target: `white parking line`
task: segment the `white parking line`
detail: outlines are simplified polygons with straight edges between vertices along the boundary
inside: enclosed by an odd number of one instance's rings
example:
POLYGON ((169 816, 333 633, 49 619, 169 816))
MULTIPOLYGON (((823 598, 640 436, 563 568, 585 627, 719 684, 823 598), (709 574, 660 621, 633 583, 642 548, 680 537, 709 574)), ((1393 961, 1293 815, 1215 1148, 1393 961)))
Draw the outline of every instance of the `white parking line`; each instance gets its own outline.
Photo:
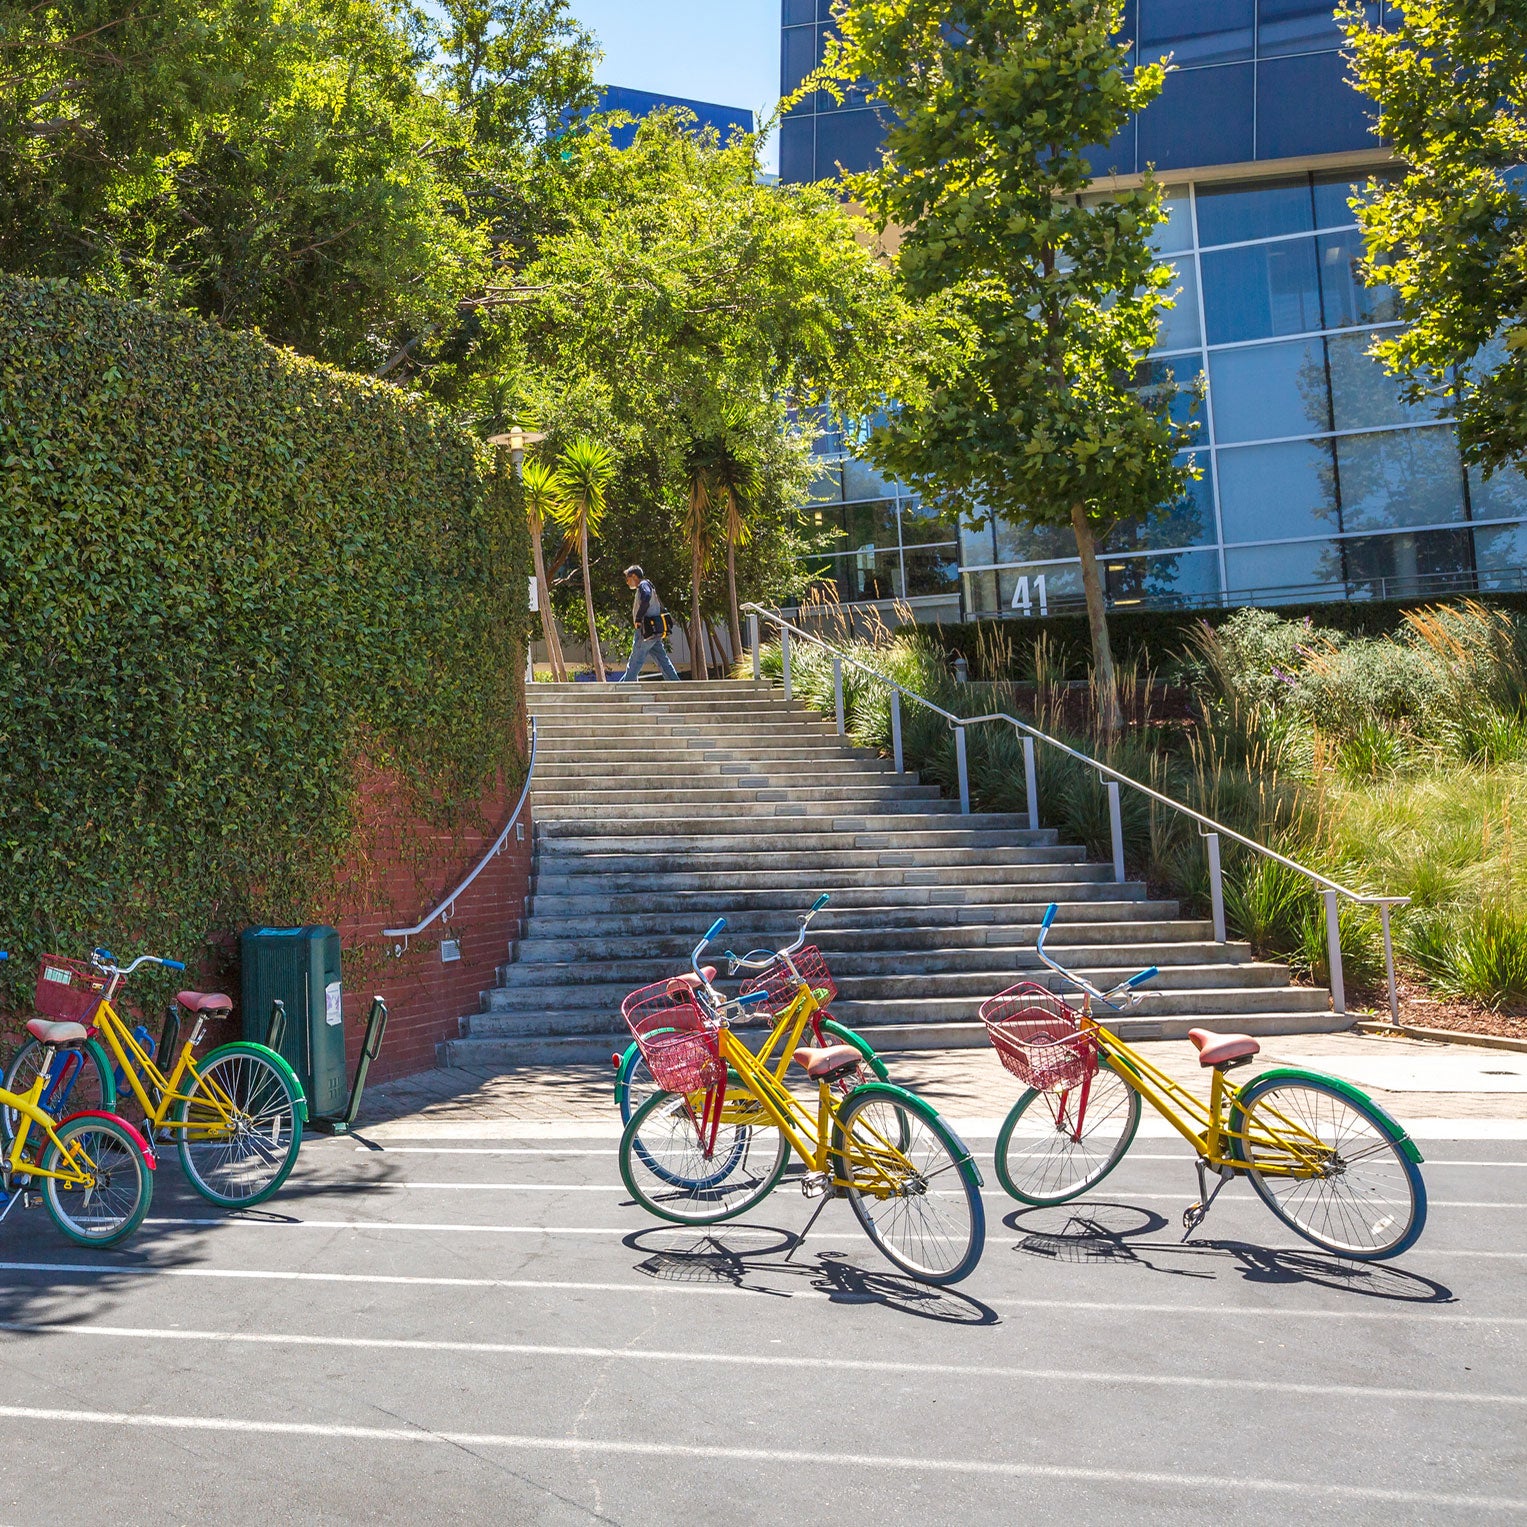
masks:
MULTIPOLYGON (((707 1285, 656 1280, 635 1282, 521 1279, 296 1271, 269 1269, 194 1268, 36 1262, 0 1262, 2 1272, 118 1278, 136 1273, 148 1277, 317 1283, 344 1285, 426 1287, 718 1297, 732 1297, 849 1302, 849 1295, 822 1290, 749 1288, 730 1283, 707 1285)), ((1109 1314, 1178 1316, 1195 1320, 1213 1316, 1235 1319, 1277 1318, 1507 1327, 1527 1327, 1527 1315, 1484 1315, 1432 1312, 1413 1301, 1396 1301, 1394 1307, 1382 1309, 1318 1309, 1291 1307, 1175 1305, 1167 1303, 1057 1299, 994 1298, 986 1302, 996 1309, 1109 1314)), ((872 1293, 863 1302, 879 1302, 872 1293)))
MULTIPOLYGON (((303 1334, 145 1328, 63 1322, 0 1322, 0 1331, 29 1335, 61 1335, 105 1338, 442 1353, 710 1365, 780 1369, 820 1368, 824 1360, 820 1354, 797 1356, 659 1349, 328 1336, 303 1334)), ((1113 1369, 1090 1371, 1074 1368, 1045 1369, 986 1364, 961 1364, 840 1358, 825 1359, 837 1371, 889 1374, 920 1373, 969 1379, 984 1378, 1043 1383, 1099 1384, 1201 1390, 1255 1391, 1286 1396, 1527 1407, 1527 1395, 1284 1381, 1196 1375, 1132 1373, 1113 1369)))
POLYGON ((566 1437, 425 1430, 406 1427, 385 1428, 216 1417, 0 1406, 0 1419, 67 1425, 97 1425, 141 1429, 308 1438, 362 1442, 438 1444, 457 1449, 485 1449, 614 1457, 645 1457, 726 1464, 818 1466, 837 1471, 847 1467, 905 1474, 964 1475, 1098 1485, 1103 1484, 1156 1487, 1172 1491, 1190 1489, 1222 1495, 1243 1491, 1295 1498, 1367 1501, 1442 1509, 1517 1512, 1527 1509, 1527 1499, 1316 1482, 1306 1477, 1295 1480, 1031 1463, 1008 1460, 949 1459, 901 1454, 882 1455, 771 1447, 750 1448, 566 1437))
MULTIPOLYGON (((285 1217, 264 1219, 246 1218, 233 1214, 224 1218, 167 1217, 146 1219, 143 1224, 162 1227, 263 1229, 272 1230, 308 1229, 413 1232, 478 1235, 628 1236, 645 1230, 675 1233, 686 1227, 663 1226, 646 1219, 643 1224, 606 1227, 494 1225, 424 1222, 337 1220, 314 1220, 285 1217)), ((1405 1252, 1406 1257, 1437 1256, 1458 1259, 1527 1260, 1527 1251, 1468 1250, 1414 1247, 1405 1252)), ((1133 1243, 1139 1250, 1174 1249, 1177 1243, 1142 1242, 1133 1243)), ((1267 1251, 1311 1251, 1308 1245, 1264 1246, 1267 1251)), ((1163 1195, 1174 1202, 1181 1202, 1181 1195, 1163 1195)))

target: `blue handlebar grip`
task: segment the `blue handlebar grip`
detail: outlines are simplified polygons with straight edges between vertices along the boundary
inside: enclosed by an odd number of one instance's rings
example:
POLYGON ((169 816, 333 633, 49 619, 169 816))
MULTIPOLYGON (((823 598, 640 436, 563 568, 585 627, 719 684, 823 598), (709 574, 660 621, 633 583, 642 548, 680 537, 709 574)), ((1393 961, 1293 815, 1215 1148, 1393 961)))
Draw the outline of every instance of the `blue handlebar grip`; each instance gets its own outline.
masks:
POLYGON ((737 1000, 739 1005, 752 1005, 769 1000, 770 994, 766 989, 742 995, 737 1000))
POLYGON ((115 957, 111 951, 103 947, 99 947, 92 952, 94 957, 95 956, 106 962, 115 963, 115 957))
POLYGON ((1042 929, 1047 930, 1051 927, 1058 913, 1058 903, 1049 904, 1042 920, 1042 929))
POLYGON ((184 971, 186 967, 184 963, 174 960, 165 958, 160 961, 161 965, 167 969, 177 971, 184 971))
POLYGON ((828 893, 822 893, 814 903, 811 910, 815 913, 828 904, 830 898, 828 893))
POLYGON ((1125 984, 1130 988, 1136 987, 1155 977, 1158 973, 1158 967, 1150 967, 1129 978, 1125 984))
POLYGON ((708 942, 727 926, 726 918, 720 916, 712 925, 705 936, 705 941, 708 942))
POLYGON ((8 951, 0 950, 0 961, 4 961, 9 959, 9 955, 8 951))

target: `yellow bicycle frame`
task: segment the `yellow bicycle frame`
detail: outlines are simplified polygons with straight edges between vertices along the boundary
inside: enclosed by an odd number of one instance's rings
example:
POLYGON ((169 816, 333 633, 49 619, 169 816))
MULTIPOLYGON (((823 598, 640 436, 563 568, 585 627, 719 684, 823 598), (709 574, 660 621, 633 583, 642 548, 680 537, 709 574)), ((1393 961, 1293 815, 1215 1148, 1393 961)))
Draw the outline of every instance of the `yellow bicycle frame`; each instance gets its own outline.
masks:
POLYGON ((200 1019, 182 1049, 168 1078, 156 1065, 109 1002, 104 998, 91 1021, 99 1036, 107 1045, 153 1130, 169 1129, 194 1142, 224 1139, 233 1129, 234 1103, 217 1083, 208 1081, 197 1068, 192 1054, 204 1028, 200 1019), (169 1117, 179 1102, 187 1105, 184 1121, 169 1117), (193 1081, 189 1092, 180 1091, 182 1080, 189 1076, 193 1081))
POLYGON ((13 1177, 46 1178, 85 1188, 94 1186, 94 1163, 82 1147, 61 1139, 56 1132, 55 1121, 39 1107, 41 1097, 47 1086, 52 1068, 51 1063, 41 1069, 27 1093, 19 1095, 0 1087, 0 1107, 12 1109, 19 1115, 18 1124, 6 1161, 7 1170, 13 1177), (41 1166, 42 1151, 38 1151, 36 1161, 24 1159, 27 1141, 35 1125, 58 1150, 66 1169, 61 1171, 47 1170, 41 1166))
MULTIPOLYGON (((832 1172, 833 1188, 850 1188, 882 1199, 897 1195, 908 1175, 915 1175, 916 1168, 895 1144, 869 1126, 860 1126, 875 1137, 867 1144, 855 1135, 844 1137, 844 1147, 834 1151, 828 1121, 836 1122, 841 1099, 826 1080, 818 1080, 815 1116, 785 1085, 784 1079, 808 1021, 821 1008, 812 989, 804 984, 775 1023, 762 1047, 755 1054, 725 1025, 718 1032, 719 1050, 731 1073, 719 1120, 736 1127, 757 1126, 766 1120, 776 1126, 811 1172, 826 1175, 834 1155, 854 1175, 847 1177, 832 1172), (777 1060, 768 1061, 778 1046, 777 1060)), ((696 1112, 696 1100, 706 1096, 702 1093, 690 1097, 691 1113, 696 1112)))
POLYGON ((1083 994, 1081 1027, 1095 1038, 1100 1058, 1107 1058, 1116 1074, 1176 1129, 1209 1167, 1243 1172, 1253 1163, 1261 1176, 1306 1177, 1321 1175, 1330 1150, 1319 1138, 1272 1107, 1258 1110, 1259 1120, 1250 1129, 1234 1130, 1227 1123, 1226 1106, 1238 1100, 1240 1089, 1226 1081, 1222 1068, 1214 1068, 1207 1103, 1145 1058, 1092 1016, 1090 995, 1083 994), (1274 1123, 1261 1119, 1266 1112, 1274 1123))

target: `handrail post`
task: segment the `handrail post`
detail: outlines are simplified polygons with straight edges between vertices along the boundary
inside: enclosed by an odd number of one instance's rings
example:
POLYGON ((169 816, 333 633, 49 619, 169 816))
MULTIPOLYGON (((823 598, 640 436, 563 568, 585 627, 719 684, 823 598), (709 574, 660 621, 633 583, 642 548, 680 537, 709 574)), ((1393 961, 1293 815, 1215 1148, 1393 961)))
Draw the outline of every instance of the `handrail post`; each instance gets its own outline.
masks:
POLYGON ((791 658, 791 634, 788 627, 782 627, 781 636, 782 658, 782 670, 784 697, 789 702, 793 697, 791 658))
POLYGON ((1214 832, 1204 834, 1207 853, 1214 935, 1215 942, 1223 944, 1227 942, 1220 846, 1220 835, 1214 832))
POLYGON ((1380 912, 1386 968, 1388 992, 1392 1023, 1399 1027, 1399 1013, 1396 976, 1393 952, 1390 921, 1391 907, 1388 901, 1380 902, 1380 912))
POLYGON ((1040 826, 1035 743, 1031 736, 1025 735, 1023 739, 1024 760, 1029 826, 1031 831, 1037 831, 1040 826))
POLYGON ((955 731, 956 759, 961 813, 969 815, 970 811, 970 801, 965 730, 963 726, 956 726, 955 731))
POLYGON ((1106 781, 1108 796, 1115 882, 1121 884, 1125 882, 1125 867, 1124 844, 1119 784, 1115 780, 1106 781))
POLYGON ((749 640, 751 651, 753 681, 758 682, 761 678, 761 644, 759 615, 755 612, 750 612, 748 617, 749 625, 749 640))
POLYGON ((893 688, 891 692, 891 720, 894 766, 897 773, 904 772, 904 759, 902 733, 901 698, 899 689, 893 688))
POLYGON ((844 702, 842 664, 841 658, 835 655, 832 659, 832 665, 834 685, 835 711, 837 732, 840 737, 845 734, 844 702))
POLYGON ((1337 1014, 1345 1014, 1346 1006, 1339 932, 1338 893, 1332 890, 1323 892, 1327 930, 1328 958, 1333 1011, 1337 1014))

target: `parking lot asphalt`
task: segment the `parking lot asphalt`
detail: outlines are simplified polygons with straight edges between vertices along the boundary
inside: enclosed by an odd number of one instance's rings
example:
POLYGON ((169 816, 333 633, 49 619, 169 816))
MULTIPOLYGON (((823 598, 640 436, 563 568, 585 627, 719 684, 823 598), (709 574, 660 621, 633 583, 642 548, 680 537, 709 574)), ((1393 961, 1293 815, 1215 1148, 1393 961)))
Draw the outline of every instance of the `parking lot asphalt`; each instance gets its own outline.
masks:
POLYGON ((987 1178, 988 1243, 976 1273, 953 1290, 929 1290, 901 1276, 866 1242, 846 1205, 831 1203, 804 1243, 797 1241, 812 1208, 790 1180, 742 1219, 706 1231, 662 1226, 625 1197, 609 1128, 592 1121, 459 1141, 396 1119, 382 1137, 309 1141, 289 1187, 262 1209, 228 1216, 193 1197, 166 1152, 149 1223, 120 1251, 94 1254, 66 1245, 40 1211, 13 1214, 0 1234, 0 1521, 22 1527, 45 1522, 455 1521, 664 1523, 847 1519, 894 1523, 1036 1520, 1451 1522, 1527 1519, 1527 1139, 1428 1139, 1429 1224, 1419 1244, 1394 1263, 1362 1266, 1324 1255, 1282 1230, 1243 1183, 1229 1186, 1194 1239, 1182 1244, 1179 1213, 1197 1192, 1186 1148, 1145 1131, 1121 1167, 1091 1195, 1061 1209, 1023 1210, 996 1186, 989 1137, 969 1140, 987 1178))

